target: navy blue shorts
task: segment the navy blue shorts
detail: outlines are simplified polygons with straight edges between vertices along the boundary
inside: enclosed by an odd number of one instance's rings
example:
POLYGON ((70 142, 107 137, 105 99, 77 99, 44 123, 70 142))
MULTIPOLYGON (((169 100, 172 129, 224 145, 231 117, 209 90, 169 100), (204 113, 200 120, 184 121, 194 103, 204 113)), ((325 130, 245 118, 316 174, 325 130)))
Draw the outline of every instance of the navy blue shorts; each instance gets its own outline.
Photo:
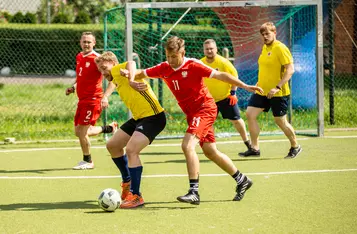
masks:
POLYGON ((120 127, 124 132, 131 136, 136 131, 140 132, 146 136, 149 140, 151 145, 152 142, 159 133, 165 128, 166 124, 166 117, 164 112, 159 113, 159 114, 147 117, 141 119, 135 120, 132 118, 126 122, 122 125, 120 127))
POLYGON ((218 110, 218 112, 220 112, 224 120, 225 119, 234 120, 238 120, 241 118, 240 113, 238 106, 238 104, 232 106, 228 103, 230 102, 229 98, 227 98, 217 102, 216 103, 218 110))
POLYGON ((264 108, 264 112, 268 112, 271 107, 273 114, 274 117, 280 117, 286 115, 287 113, 290 97, 290 95, 281 97, 274 97, 270 99, 269 100, 266 96, 262 96, 257 94, 253 94, 250 99, 248 105, 253 107, 260 108, 264 108))

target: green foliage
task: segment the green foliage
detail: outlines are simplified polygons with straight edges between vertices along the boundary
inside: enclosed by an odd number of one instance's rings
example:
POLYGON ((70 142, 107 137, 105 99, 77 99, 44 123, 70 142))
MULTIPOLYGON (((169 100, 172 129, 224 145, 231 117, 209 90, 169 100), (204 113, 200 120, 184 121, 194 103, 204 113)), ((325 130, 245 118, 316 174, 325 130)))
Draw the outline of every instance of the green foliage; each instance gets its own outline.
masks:
POLYGON ((69 17, 68 15, 63 13, 60 13, 54 17, 52 21, 52 23, 59 24, 66 24, 70 23, 69 17))
POLYGON ((10 13, 6 11, 2 10, 0 12, 0 23, 6 23, 10 22, 12 17, 10 13))
POLYGON ((34 24, 38 23, 37 22, 37 19, 36 14, 35 14, 28 12, 24 15, 23 22, 23 23, 34 24))
POLYGON ((91 23, 91 21, 90 17, 88 13, 84 11, 80 11, 80 13, 79 11, 74 21, 75 24, 87 24, 91 23))
POLYGON ((22 12, 18 12, 12 17, 10 22, 13 23, 23 23, 24 21, 24 14, 23 16, 22 12))

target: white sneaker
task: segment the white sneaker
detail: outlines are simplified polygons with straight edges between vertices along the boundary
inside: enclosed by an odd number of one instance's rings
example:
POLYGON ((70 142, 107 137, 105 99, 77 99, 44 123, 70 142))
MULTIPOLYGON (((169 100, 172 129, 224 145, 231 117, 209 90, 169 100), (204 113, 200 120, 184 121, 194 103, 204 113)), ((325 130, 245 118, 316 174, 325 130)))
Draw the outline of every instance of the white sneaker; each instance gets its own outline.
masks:
POLYGON ((94 169, 94 165, 93 161, 89 163, 89 162, 84 161, 80 161, 77 166, 73 167, 73 170, 83 170, 90 169, 94 169))
POLYGON ((110 125, 109 123, 109 126, 112 126, 113 130, 112 132, 113 134, 117 131, 118 127, 118 123, 114 121, 114 123, 113 121, 110 125))

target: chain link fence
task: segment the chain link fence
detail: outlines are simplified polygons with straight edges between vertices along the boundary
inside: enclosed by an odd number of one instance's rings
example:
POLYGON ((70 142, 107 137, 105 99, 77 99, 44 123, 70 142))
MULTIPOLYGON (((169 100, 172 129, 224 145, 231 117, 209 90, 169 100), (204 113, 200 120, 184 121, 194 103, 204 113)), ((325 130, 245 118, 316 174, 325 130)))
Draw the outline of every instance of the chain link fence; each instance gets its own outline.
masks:
MULTIPOLYGON (((0 6, 0 140, 9 137, 14 137, 18 140, 73 139, 73 117, 76 107, 76 96, 64 96, 65 88, 74 83, 75 55, 80 51, 79 40, 82 31, 93 31, 98 39, 96 49, 100 52, 105 48, 104 39, 103 12, 119 5, 119 1, 108 1, 40 0, 2 0, 0 6), (78 9, 85 9, 85 14, 78 9)), ((356 45, 357 31, 357 9, 356 2, 352 0, 325 0, 324 5, 324 56, 325 78, 325 127, 356 127, 357 91, 356 45)), ((227 47, 241 76, 246 76, 248 83, 253 82, 254 73, 248 71, 250 65, 241 60, 247 55, 247 51, 237 49, 240 43, 237 37, 231 38, 229 30, 242 34, 246 40, 258 36, 242 27, 235 27, 233 23, 227 31, 221 22, 230 22, 229 13, 206 10, 201 13, 193 11, 188 13, 170 35, 178 35, 186 30, 206 31, 204 36, 190 38, 188 33, 181 35, 193 46, 188 48, 188 56, 199 58, 203 57, 202 42, 207 36, 215 38, 221 51, 227 47), (247 65, 245 71, 238 64, 247 65)), ((153 37, 148 37, 142 48, 154 47, 162 35, 169 30, 186 9, 167 11, 154 18, 157 13, 153 12, 152 19, 145 17, 145 10, 135 12, 139 20, 136 23, 136 27, 145 29, 147 37, 152 30, 153 37), (158 25, 161 25, 161 35, 158 34, 158 25), (153 20, 151 25, 149 20, 153 20)), ((309 16, 309 9, 301 9, 300 15, 294 14, 297 18, 290 22, 291 10, 280 10, 276 12, 283 18, 287 17, 285 21, 259 13, 256 8, 247 13, 237 16, 245 25, 257 18, 272 20, 279 25, 280 29, 288 27, 288 24, 301 24, 303 28, 308 29, 315 19, 309 16)), ((106 49, 113 50, 121 60, 125 59, 124 40, 124 24, 119 28, 114 28, 106 49)), ((175 128, 165 130, 165 136, 181 132, 185 122, 179 112, 174 111, 175 105, 164 105, 175 128)), ((108 118, 123 122, 127 117, 127 111, 117 96, 112 96, 108 118)), ((153 65, 157 59, 163 60, 158 50, 136 50, 143 68, 153 65)), ((316 126, 315 112, 308 118, 299 120, 293 117, 304 109, 293 110, 292 121, 302 126, 316 126)), ((159 97, 168 102, 173 100, 168 90, 160 89, 166 85, 152 83, 159 97)), ((217 127, 219 132, 230 132, 234 131, 229 121, 222 121, 217 127)), ((241 92, 239 96, 243 119, 245 106, 245 96, 241 92)), ((288 35, 280 39, 289 44, 288 35)), ((298 39, 299 33, 289 35, 298 39)), ((262 121, 271 121, 267 115, 262 121)), ((137 34, 133 34, 134 39, 139 38, 137 34)), ((262 130, 275 130, 268 127, 262 130)), ((144 42, 137 41, 137 46, 144 42)), ((105 119, 100 119, 99 124, 105 119)))

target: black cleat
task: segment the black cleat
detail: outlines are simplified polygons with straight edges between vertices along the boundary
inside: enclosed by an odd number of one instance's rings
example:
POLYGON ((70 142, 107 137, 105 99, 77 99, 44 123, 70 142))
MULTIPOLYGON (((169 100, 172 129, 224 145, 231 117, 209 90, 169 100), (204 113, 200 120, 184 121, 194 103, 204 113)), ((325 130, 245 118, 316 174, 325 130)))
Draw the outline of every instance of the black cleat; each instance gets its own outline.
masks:
POLYGON ((236 194, 234 198, 233 197, 233 201, 240 201, 242 200, 244 196, 246 191, 253 185, 253 183, 249 178, 245 176, 243 182, 238 185, 237 184, 236 190, 236 194))
POLYGON ((249 148, 247 151, 239 153, 238 155, 242 157, 251 157, 249 156, 256 157, 260 157, 260 150, 256 150, 252 148, 249 148))
POLYGON ((299 144, 299 146, 295 148, 291 147, 287 156, 283 157, 286 159, 292 159, 299 155, 302 151, 302 148, 299 144))
POLYGON ((200 197, 198 193, 196 192, 194 192, 190 190, 186 195, 181 196, 177 197, 177 200, 181 202, 190 203, 190 204, 199 205, 200 203, 200 197))

